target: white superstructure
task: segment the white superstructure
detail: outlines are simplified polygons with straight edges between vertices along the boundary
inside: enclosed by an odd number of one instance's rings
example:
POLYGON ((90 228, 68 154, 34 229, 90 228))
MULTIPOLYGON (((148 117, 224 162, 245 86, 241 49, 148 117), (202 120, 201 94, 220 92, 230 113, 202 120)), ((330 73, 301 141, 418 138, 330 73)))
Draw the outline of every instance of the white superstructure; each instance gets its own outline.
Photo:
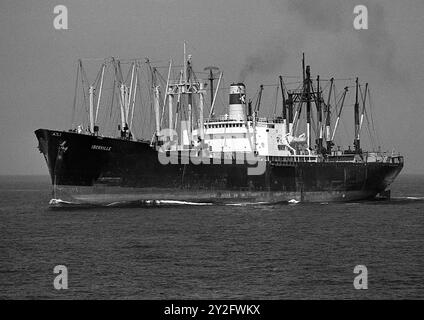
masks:
POLYGON ((201 142, 208 147, 209 152, 214 153, 229 153, 233 152, 244 153, 254 153, 260 156, 285 156, 311 154, 302 146, 306 146, 306 140, 303 136, 297 137, 292 137, 288 131, 288 128, 281 119, 274 119, 260 118, 248 115, 245 100, 245 85, 241 83, 236 84, 232 84, 230 88, 230 102, 228 108, 228 113, 216 119, 209 119, 204 122, 203 126, 204 138, 199 140, 200 136, 199 128, 193 130, 193 136, 194 146, 198 146, 201 142))

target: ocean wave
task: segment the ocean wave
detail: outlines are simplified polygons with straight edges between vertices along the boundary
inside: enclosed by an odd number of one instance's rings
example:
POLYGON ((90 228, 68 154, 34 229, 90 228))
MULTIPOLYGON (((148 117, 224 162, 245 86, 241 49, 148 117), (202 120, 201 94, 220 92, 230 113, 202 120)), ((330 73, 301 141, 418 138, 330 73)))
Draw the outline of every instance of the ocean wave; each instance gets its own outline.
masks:
POLYGON ((399 197, 391 197, 390 201, 391 200, 404 201, 406 200, 413 201, 424 201, 424 196, 401 196, 399 197))
POLYGON ((227 203, 224 205, 229 206, 245 206, 258 205, 262 205, 273 204, 269 202, 243 202, 241 203, 227 203))

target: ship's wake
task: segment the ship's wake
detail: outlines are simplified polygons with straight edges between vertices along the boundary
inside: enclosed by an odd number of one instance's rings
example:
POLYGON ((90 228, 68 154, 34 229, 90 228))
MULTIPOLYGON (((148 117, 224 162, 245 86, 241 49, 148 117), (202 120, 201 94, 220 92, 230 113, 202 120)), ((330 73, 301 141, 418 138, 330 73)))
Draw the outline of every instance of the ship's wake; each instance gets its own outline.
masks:
POLYGON ((232 203, 216 201, 206 202, 201 202, 159 199, 149 200, 126 200, 109 202, 71 201, 54 198, 49 201, 49 207, 52 209, 78 209, 101 208, 132 208, 155 207, 166 207, 189 206, 231 206, 235 207, 256 206, 261 206, 281 204, 284 205, 295 203, 289 201, 279 202, 266 202, 262 201, 252 202, 242 202, 232 203))
POLYGON ((93 208, 132 208, 143 207, 166 206, 179 206, 183 205, 190 206, 205 206, 212 205, 215 203, 203 202, 177 201, 178 200, 140 200, 118 201, 99 203, 100 202, 77 201, 68 201, 60 199, 51 199, 49 203, 50 208, 71 208, 75 209, 82 208, 80 209, 93 208))
MULTIPOLYGON (((49 203, 49 207, 52 209, 78 209, 101 208, 130 208, 167 207, 190 206, 223 206, 236 207, 282 205, 298 205, 302 204, 307 205, 328 205, 332 203, 327 202, 305 203, 295 200, 273 202, 259 201, 226 202, 220 201, 203 201, 205 202, 160 199, 148 199, 109 201, 92 201, 76 199, 77 200, 65 200, 58 198, 52 198, 49 203)), ((393 197, 390 199, 379 199, 367 200, 356 202, 347 202, 346 204, 350 205, 354 204, 358 205, 365 204, 403 204, 424 202, 424 196, 401 196, 399 197, 393 197)))
POLYGON ((424 196, 410 196, 404 195, 406 196, 397 196, 393 197, 393 196, 389 199, 377 199, 367 200, 362 202, 358 202, 358 204, 362 203, 380 205, 403 205, 416 203, 420 203, 424 202, 424 196))
POLYGON ((399 197, 391 197, 390 201, 397 202, 424 202, 424 196, 403 196, 399 197))

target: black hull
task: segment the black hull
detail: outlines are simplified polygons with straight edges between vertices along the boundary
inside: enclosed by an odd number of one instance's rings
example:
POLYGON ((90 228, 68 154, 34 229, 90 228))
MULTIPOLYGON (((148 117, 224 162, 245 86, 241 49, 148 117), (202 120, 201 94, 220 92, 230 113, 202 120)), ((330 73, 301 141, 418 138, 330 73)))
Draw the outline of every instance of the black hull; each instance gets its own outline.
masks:
POLYGON ((112 201, 110 190, 128 200, 159 199, 203 202, 220 201, 228 202, 251 201, 287 201, 293 199, 300 201, 347 201, 369 199, 384 191, 393 181, 402 169, 403 163, 396 163, 300 162, 287 164, 266 162, 265 172, 260 175, 248 175, 248 164, 238 164, 234 161, 229 164, 170 164, 164 165, 160 163, 157 151, 147 142, 137 142, 114 138, 100 137, 69 132, 40 129, 35 132, 39 143, 40 151, 44 154, 53 184, 60 186, 79 186, 81 190, 87 190, 94 187, 104 191, 104 196, 96 199, 112 201))

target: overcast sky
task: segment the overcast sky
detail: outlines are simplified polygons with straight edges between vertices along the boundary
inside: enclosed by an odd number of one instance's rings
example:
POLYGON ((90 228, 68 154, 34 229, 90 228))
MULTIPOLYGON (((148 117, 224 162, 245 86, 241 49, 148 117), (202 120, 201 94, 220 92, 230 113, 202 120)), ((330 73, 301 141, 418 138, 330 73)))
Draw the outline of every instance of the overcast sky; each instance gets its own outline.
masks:
POLYGON ((260 83, 275 82, 279 74, 298 75, 300 54, 305 51, 314 76, 318 73, 323 77, 333 76, 342 78, 359 76, 361 80, 370 82, 373 104, 384 149, 389 150, 396 149, 406 156, 405 173, 424 173, 424 85, 424 1, 420 0, 236 0, 107 0, 73 1, 67 0, 47 1, 1 0, 0 7, 0 174, 48 174, 42 155, 36 149, 37 143, 33 131, 38 128, 68 129, 71 121, 76 62, 77 58, 134 57, 149 57, 156 59, 179 58, 183 40, 186 40, 195 65, 200 69, 208 65, 215 65, 225 72, 226 82, 246 80, 248 90, 255 91, 260 83), (369 30, 356 31, 353 27, 353 7, 360 4, 367 5, 369 12, 369 30), (67 6, 69 17, 69 30, 54 30, 53 25, 54 15, 53 8, 59 4, 67 6))

